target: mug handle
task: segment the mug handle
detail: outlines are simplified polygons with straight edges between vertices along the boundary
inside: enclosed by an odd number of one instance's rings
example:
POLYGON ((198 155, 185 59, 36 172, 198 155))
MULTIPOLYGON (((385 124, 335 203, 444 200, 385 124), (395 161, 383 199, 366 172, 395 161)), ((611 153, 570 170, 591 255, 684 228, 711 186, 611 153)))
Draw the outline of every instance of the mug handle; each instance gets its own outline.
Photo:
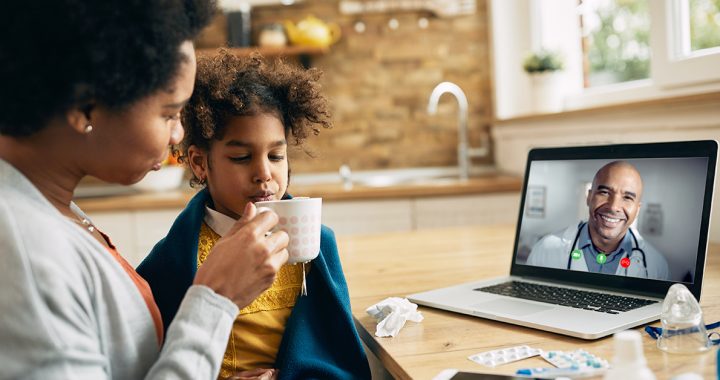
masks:
MULTIPOLYGON (((257 214, 255 215, 258 215, 264 212, 268 212, 273 210, 267 207, 258 207, 257 210, 257 214)), ((267 231, 264 236, 267 237, 271 235, 272 235, 272 230, 268 231, 267 231)))

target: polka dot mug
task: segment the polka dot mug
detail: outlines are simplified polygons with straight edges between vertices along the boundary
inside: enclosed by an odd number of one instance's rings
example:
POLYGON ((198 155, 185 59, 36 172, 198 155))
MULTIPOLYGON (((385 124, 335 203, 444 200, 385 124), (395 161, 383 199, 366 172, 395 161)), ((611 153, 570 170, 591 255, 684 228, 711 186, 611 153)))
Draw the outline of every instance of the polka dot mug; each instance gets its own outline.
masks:
POLYGON ((310 261, 316 258, 320 250, 321 217, 322 203, 322 198, 295 198, 291 199, 256 202, 259 213, 269 209, 275 212, 279 216, 279 221, 273 231, 282 230, 288 234, 290 239, 288 247, 289 257, 288 263, 301 263, 310 261))

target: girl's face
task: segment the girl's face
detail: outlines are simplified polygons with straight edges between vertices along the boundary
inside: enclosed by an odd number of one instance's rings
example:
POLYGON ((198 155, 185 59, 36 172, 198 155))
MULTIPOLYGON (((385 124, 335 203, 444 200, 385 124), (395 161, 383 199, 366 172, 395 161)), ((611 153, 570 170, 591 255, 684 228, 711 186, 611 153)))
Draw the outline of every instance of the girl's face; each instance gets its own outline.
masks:
POLYGON ((198 179, 205 179, 217 211, 234 218, 240 218, 246 203, 281 199, 288 186, 288 171, 287 144, 283 124, 274 114, 260 114, 251 116, 231 117, 222 140, 212 140, 209 152, 203 152, 193 145, 189 150, 191 168, 198 179))
POLYGON ((86 172, 109 182, 125 184, 135 183, 141 179, 151 170, 158 170, 162 161, 167 157, 169 144, 177 144, 183 139, 184 130, 179 119, 179 113, 192 94, 196 70, 195 55, 192 42, 185 42, 179 48, 186 58, 180 65, 176 74, 170 85, 138 101, 123 111, 116 111, 98 105, 90 111, 90 121, 93 126, 92 132, 86 135, 91 143, 86 154, 94 159, 86 161, 86 172))

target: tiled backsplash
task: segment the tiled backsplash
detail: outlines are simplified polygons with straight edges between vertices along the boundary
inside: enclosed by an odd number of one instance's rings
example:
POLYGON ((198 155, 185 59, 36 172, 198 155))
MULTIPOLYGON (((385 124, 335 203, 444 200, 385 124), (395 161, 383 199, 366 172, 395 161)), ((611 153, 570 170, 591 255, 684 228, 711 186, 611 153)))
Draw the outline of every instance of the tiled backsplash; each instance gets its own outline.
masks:
MULTIPOLYGON (((324 90, 331 102, 335 127, 308 139, 305 148, 314 153, 315 159, 298 150, 291 153, 292 168, 297 173, 335 171, 341 164, 348 164, 354 170, 439 166, 455 166, 457 158, 457 103, 451 95, 442 96, 437 116, 429 116, 426 111, 428 98, 435 85, 442 81, 450 81, 459 85, 467 95, 469 103, 469 133, 471 146, 478 146, 491 121, 491 98, 488 13, 486 1, 478 1, 476 14, 443 18, 422 11, 395 13, 344 15, 339 12, 339 0, 309 0, 292 6, 257 7, 252 10, 253 31, 260 30, 263 25, 288 20, 296 22, 311 14, 325 21, 337 23, 342 28, 342 37, 325 55, 313 57, 311 64, 324 72, 323 82, 324 90), (361 34, 354 29, 356 22, 363 22, 365 29, 361 34), (388 25, 391 18, 397 19, 397 28, 393 29, 388 25)), ((479 159, 475 163, 487 163, 491 161, 479 159)))

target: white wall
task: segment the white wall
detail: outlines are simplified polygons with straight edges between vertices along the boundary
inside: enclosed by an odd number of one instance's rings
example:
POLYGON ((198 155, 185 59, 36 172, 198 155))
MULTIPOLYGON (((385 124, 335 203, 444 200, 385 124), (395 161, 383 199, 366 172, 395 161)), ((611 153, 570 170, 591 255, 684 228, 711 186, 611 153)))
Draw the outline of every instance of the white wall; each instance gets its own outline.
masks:
POLYGON ((498 117, 506 117, 517 114, 517 109, 528 110, 532 107, 531 94, 527 91, 518 90, 530 88, 530 78, 523 70, 521 64, 525 54, 532 49, 532 41, 527 37, 531 35, 530 9, 527 5, 527 0, 493 0, 490 9, 492 21, 492 47, 493 73, 495 80, 495 112, 498 117), (507 64, 511 61, 515 64, 507 64))
POLYGON ((533 88, 530 75, 523 70, 522 65, 525 57, 531 52, 543 49, 559 52, 564 62, 564 70, 558 73, 562 94, 573 94, 582 91, 582 53, 580 32, 578 27, 577 0, 493 0, 490 7, 493 53, 492 57, 494 70, 496 117, 502 119, 533 112, 533 88))

